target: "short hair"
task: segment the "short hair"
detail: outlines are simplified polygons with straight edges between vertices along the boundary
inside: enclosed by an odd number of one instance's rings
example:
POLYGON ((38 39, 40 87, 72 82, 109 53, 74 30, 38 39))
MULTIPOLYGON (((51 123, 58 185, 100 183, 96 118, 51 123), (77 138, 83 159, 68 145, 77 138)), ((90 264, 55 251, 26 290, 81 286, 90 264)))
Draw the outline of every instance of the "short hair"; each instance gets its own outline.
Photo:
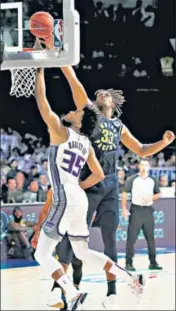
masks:
POLYGON ((48 160, 49 159, 46 158, 42 159, 41 163, 43 164, 44 162, 48 162, 48 160))
POLYGON ((150 159, 146 157, 147 158, 143 157, 139 159, 139 163, 140 165, 141 161, 145 161, 149 163, 150 163, 150 159))
POLYGON ((7 179, 7 183, 11 180, 15 180, 16 182, 15 177, 8 177, 7 179))
POLYGON ((97 96, 102 92, 107 92, 112 96, 112 100, 115 105, 115 109, 114 109, 117 114, 117 115, 119 118, 122 113, 121 107, 125 101, 123 94, 123 91, 121 90, 115 90, 111 88, 112 89, 106 89, 108 90, 102 89, 100 89, 95 92, 95 96, 97 96))
POLYGON ((12 212, 13 216, 15 215, 16 211, 18 211, 22 212, 22 209, 18 206, 16 206, 13 210, 12 212))
POLYGON ((87 106, 83 108, 84 114, 82 120, 82 125, 80 129, 80 131, 81 133, 89 138, 91 138, 94 133, 94 132, 98 125, 99 115, 97 109, 95 107, 87 105, 87 106))

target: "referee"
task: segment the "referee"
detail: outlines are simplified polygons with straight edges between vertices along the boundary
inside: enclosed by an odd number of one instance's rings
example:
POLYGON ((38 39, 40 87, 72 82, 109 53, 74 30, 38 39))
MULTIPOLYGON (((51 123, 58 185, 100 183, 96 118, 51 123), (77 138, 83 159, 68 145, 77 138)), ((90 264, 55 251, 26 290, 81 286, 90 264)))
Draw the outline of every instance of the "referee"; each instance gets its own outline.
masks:
POLYGON ((150 167, 148 159, 141 159, 139 163, 139 173, 134 175, 127 179, 122 195, 122 214, 125 219, 129 215, 129 223, 127 235, 126 256, 126 269, 130 271, 135 271, 135 267, 133 266, 134 246, 140 231, 142 229, 146 240, 148 245, 148 249, 149 257, 150 262, 149 269, 154 270, 154 269, 161 270, 162 268, 156 261, 156 252, 154 236, 154 230, 153 201, 160 199, 160 191, 158 182, 154 178, 149 176, 149 169, 150 167), (129 213, 127 209, 127 197, 128 193, 131 193, 131 202, 132 200, 131 208, 129 213))

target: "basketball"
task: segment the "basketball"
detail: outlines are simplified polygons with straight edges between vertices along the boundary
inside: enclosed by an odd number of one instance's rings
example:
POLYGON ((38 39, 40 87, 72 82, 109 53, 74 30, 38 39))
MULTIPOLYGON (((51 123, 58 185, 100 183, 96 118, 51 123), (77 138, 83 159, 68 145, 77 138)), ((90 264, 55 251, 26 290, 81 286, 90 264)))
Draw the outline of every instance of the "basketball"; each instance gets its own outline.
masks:
POLYGON ((54 20, 52 16, 49 13, 40 11, 42 12, 38 12, 32 15, 29 21, 29 27, 30 31, 35 37, 44 38, 45 38, 51 35, 53 31, 54 25, 54 20))

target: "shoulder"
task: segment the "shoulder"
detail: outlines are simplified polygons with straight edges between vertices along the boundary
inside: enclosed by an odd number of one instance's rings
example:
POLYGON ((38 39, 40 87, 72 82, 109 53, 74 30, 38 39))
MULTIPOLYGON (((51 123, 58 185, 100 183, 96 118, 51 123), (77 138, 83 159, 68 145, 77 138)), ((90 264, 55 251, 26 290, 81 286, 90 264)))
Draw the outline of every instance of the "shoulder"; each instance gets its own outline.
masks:
POLYGON ((127 182, 132 182, 140 176, 137 174, 135 174, 127 178, 127 182))
POLYGON ((120 134, 122 133, 123 125, 122 121, 120 119, 116 118, 112 119, 112 121, 114 125, 120 134))
POLYGON ((148 178, 154 182, 154 183, 158 183, 158 182, 157 178, 149 175, 148 178))

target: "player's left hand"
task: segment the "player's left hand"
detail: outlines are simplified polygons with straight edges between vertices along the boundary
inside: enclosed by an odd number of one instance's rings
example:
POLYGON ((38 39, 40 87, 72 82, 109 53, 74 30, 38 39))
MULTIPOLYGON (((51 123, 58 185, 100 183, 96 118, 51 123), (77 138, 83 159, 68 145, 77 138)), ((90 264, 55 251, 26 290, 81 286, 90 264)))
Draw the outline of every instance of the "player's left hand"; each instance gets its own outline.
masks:
POLYGON ((56 50, 55 46, 54 45, 54 37, 52 36, 48 36, 50 37, 46 37, 45 39, 40 39, 40 44, 42 44, 47 48, 45 49, 52 50, 56 50))
POLYGON ((40 231, 36 231, 31 241, 31 245, 35 250, 37 248, 38 240, 40 235, 40 231))
POLYGON ((175 134, 171 131, 166 131, 163 135, 163 140, 166 145, 167 145, 171 144, 174 140, 175 138, 175 134))

